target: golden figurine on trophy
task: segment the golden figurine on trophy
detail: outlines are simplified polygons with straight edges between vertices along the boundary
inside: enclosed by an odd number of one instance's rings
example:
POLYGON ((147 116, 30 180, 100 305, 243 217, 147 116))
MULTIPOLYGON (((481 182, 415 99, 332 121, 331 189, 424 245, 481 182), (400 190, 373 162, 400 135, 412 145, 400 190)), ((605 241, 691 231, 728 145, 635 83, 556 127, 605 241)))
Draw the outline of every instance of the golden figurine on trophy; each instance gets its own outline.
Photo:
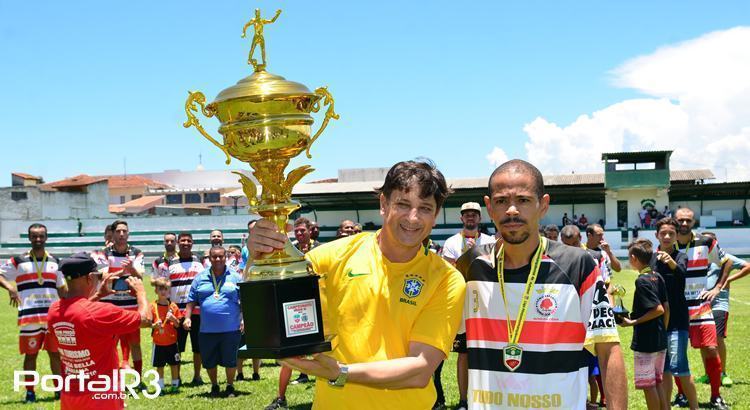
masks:
MULTIPOLYGON (((212 103, 206 104, 205 95, 198 91, 190 91, 185 106, 187 121, 182 125, 186 128, 194 127, 206 138, 225 153, 227 165, 233 158, 249 164, 262 189, 258 199, 258 187, 253 180, 240 172, 236 172, 250 205, 250 210, 276 223, 280 232, 285 232, 289 214, 300 208, 300 203, 291 199, 293 187, 305 176, 314 170, 310 165, 303 165, 285 174, 289 161, 304 151, 310 159, 310 148, 332 119, 340 119, 334 110, 334 99, 324 86, 312 92, 304 85, 266 71, 267 65, 263 27, 276 21, 281 13, 279 9, 271 20, 263 19, 260 10, 256 9, 254 18, 243 27, 242 38, 250 26, 255 27, 248 61, 255 69, 252 74, 220 92, 212 103), (223 144, 214 139, 201 125, 196 115, 198 108, 205 117, 217 117, 221 123, 218 131, 223 137, 223 144), (327 106, 320 128, 313 134, 311 127, 314 121, 310 114, 319 112, 322 106, 327 106), (261 59, 259 64, 253 57, 256 47, 260 47, 261 59)), ((242 356, 262 358, 286 357, 330 350, 330 343, 323 342, 323 330, 317 278, 302 254, 288 240, 285 248, 253 262, 243 272, 245 280, 240 286, 245 325, 255 329, 270 329, 264 334, 253 332, 247 339, 247 352, 242 356)))

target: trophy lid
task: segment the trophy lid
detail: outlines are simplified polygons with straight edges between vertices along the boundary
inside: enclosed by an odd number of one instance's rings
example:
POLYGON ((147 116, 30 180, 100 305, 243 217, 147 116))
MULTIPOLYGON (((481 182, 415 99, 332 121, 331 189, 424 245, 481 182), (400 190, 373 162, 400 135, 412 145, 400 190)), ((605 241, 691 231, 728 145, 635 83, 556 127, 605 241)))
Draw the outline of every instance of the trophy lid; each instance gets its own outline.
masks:
POLYGON ((247 98, 261 100, 289 96, 315 95, 304 85, 296 82, 286 80, 284 77, 269 73, 264 70, 255 72, 251 75, 242 79, 235 85, 225 89, 218 94, 214 102, 218 102, 240 98, 247 98))

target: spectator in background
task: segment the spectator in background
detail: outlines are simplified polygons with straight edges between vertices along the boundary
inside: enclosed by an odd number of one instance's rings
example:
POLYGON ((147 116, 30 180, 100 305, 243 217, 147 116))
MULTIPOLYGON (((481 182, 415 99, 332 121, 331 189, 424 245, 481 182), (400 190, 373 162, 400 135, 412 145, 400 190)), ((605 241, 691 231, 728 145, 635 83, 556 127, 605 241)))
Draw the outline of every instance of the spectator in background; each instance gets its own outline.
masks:
POLYGON ((167 269, 169 260, 177 256, 176 247, 177 237, 175 233, 171 232, 166 232, 163 237, 165 251, 152 262, 152 278, 167 276, 168 274, 167 269))
POLYGON ((640 211, 638 213, 642 229, 647 227, 646 222, 646 216, 648 215, 648 211, 646 206, 644 205, 640 211))
POLYGON ((355 225, 354 233, 357 234, 362 232, 363 230, 362 225, 358 223, 355 225))
POLYGON ((664 217, 672 217, 673 214, 671 210, 669 209, 668 205, 665 205, 663 213, 664 217))
POLYGON ((239 268, 242 258, 242 250, 239 246, 235 245, 230 245, 228 248, 227 262, 227 266, 231 269, 237 273, 241 275, 242 271, 239 268))
POLYGON ((318 223, 314 221, 310 221, 310 238, 315 241, 318 241, 320 230, 318 223))
POLYGON ((306 253, 312 249, 320 245, 320 243, 311 239, 310 234, 310 221, 304 217, 300 217, 295 220, 293 225, 295 238, 296 238, 293 244, 297 249, 304 253, 306 253))
POLYGON ((581 239, 582 241, 581 233, 578 227, 574 225, 568 225, 563 227, 560 234, 561 240, 564 244, 570 246, 580 248, 581 246, 581 239))
POLYGON ((588 225, 588 221, 585 215, 585 214, 582 213, 581 217, 579 218, 578 223, 579 229, 584 230, 586 229, 588 225))
POLYGON ((104 247, 101 249, 105 249, 113 245, 112 238, 113 234, 112 225, 109 224, 105 226, 104 233, 104 247))
POLYGON ((355 231, 355 222, 346 219, 341 222, 337 232, 337 238, 347 237, 353 235, 355 231))
POLYGON ((655 222, 659 220, 658 215, 659 214, 655 207, 651 207, 649 211, 650 221, 649 227, 652 228, 655 226, 655 222))
POLYGON ((571 221, 573 225, 578 226, 579 224, 579 220, 576 214, 573 214, 573 216, 572 221, 571 221))
POLYGON ((557 225, 551 224, 549 224, 544 227, 543 232, 544 236, 553 241, 558 241, 559 235, 559 230, 557 225))
POLYGON ((562 226, 570 225, 571 223, 570 219, 569 218, 567 213, 564 213, 563 217, 562 218, 562 226))
POLYGON ((209 254, 210 248, 216 246, 223 247, 224 242, 223 233, 220 229, 215 229, 210 232, 210 247, 205 251, 203 257, 202 255, 201 261, 205 268, 210 268, 210 261, 209 254))

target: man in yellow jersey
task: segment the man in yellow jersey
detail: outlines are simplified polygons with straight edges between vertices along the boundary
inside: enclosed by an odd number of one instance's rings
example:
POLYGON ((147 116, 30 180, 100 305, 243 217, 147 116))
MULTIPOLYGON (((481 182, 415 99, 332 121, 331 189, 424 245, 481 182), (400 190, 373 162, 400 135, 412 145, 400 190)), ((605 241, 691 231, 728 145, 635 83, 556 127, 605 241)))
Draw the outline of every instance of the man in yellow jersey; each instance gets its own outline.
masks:
MULTIPOLYGON (((432 164, 414 161, 396 163, 389 171, 382 187, 378 189, 383 228, 375 233, 366 233, 337 240, 311 250, 306 256, 317 273, 321 274, 321 300, 327 334, 335 335, 333 352, 306 358, 290 358, 283 360, 284 364, 317 377, 314 409, 342 408, 375 409, 410 407, 416 409, 430 408, 437 397, 431 378, 436 368, 449 352, 461 318, 465 284, 461 274, 435 253, 427 251, 421 243, 429 235, 442 205, 450 191, 443 176, 432 164)), ((248 247, 254 258, 282 247, 286 238, 270 221, 260 219, 250 234, 248 247)))

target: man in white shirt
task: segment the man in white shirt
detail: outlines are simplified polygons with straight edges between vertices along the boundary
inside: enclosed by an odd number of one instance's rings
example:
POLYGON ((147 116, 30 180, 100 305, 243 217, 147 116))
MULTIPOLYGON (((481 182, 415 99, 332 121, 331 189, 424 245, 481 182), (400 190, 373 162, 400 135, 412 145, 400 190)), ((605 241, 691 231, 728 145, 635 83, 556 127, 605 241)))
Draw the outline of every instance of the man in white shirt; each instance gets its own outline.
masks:
MULTIPOLYGON (((476 202, 466 202, 461 207, 461 220, 464 228, 458 233, 448 238, 445 242, 442 252, 443 258, 454 265, 457 259, 464 253, 476 245, 482 245, 495 242, 495 237, 479 232, 479 227, 481 220, 481 205, 476 202)), ((466 350, 465 338, 454 340, 454 351, 459 354, 457 364, 457 374, 459 390, 459 402, 457 409, 465 409, 467 405, 468 373, 468 364, 466 350)), ((440 383, 441 364, 437 369, 434 376, 434 380, 438 394, 438 399, 435 408, 441 408, 445 399, 441 397, 442 387, 440 383)))

